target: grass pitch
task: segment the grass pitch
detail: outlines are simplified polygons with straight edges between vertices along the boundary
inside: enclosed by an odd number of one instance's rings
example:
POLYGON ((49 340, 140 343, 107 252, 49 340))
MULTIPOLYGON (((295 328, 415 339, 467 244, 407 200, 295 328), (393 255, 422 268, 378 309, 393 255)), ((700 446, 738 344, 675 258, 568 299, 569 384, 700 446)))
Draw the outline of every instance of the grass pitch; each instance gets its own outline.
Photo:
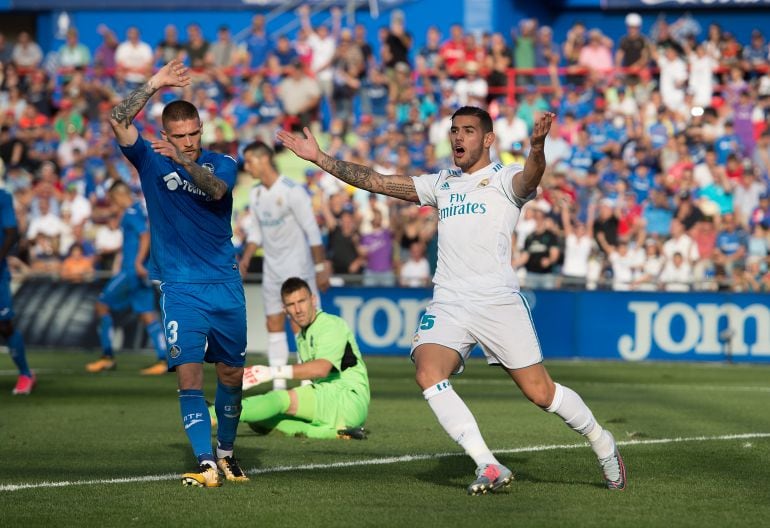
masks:
MULTIPOLYGON (((368 358, 372 390, 368 441, 324 441, 257 435, 242 424, 235 450, 252 481, 212 489, 182 488, 177 477, 195 464, 180 423, 174 377, 142 378, 137 371, 152 360, 146 355, 121 355, 118 371, 88 376, 82 366, 94 356, 77 353, 32 352, 29 361, 39 372, 37 390, 29 397, 10 396, 15 377, 8 357, 0 360, 0 526, 363 526, 763 526, 770 515, 770 367, 760 366, 578 362, 547 362, 553 378, 578 391, 619 441, 628 470, 628 489, 624 492, 606 491, 591 449, 556 418, 529 404, 502 372, 475 359, 453 384, 477 417, 488 444, 517 475, 510 490, 490 496, 468 497, 464 487, 472 480, 474 465, 440 428, 413 381, 413 367, 406 358, 368 358)), ((213 398, 214 372, 207 366, 207 395, 213 398)))

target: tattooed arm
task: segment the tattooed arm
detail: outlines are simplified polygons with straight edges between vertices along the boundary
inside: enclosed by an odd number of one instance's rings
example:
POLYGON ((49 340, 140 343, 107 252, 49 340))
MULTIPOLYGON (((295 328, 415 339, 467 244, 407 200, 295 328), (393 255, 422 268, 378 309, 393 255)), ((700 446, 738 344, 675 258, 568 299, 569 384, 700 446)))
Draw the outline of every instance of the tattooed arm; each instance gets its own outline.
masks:
POLYGON ((336 159, 321 151, 315 138, 308 128, 304 129, 305 138, 300 137, 282 130, 278 131, 278 139, 298 156, 314 163, 327 172, 347 183, 361 189, 417 203, 420 203, 412 177, 400 175, 383 175, 366 166, 336 159))
POLYGON ((138 131, 132 121, 158 89, 168 86, 182 87, 190 83, 190 79, 187 75, 187 69, 179 60, 172 60, 151 77, 148 82, 131 92, 126 98, 113 108, 110 117, 110 122, 119 144, 123 146, 129 146, 134 144, 138 137, 138 131))
POLYGON ((544 154, 544 148, 545 138, 549 131, 554 114, 549 112, 546 112, 535 122, 533 132, 530 139, 530 151, 522 171, 516 174, 513 179, 513 190, 516 195, 523 198, 528 197, 532 192, 536 191, 544 173, 546 166, 546 162, 544 154))
POLYGON ((226 182, 217 177, 207 169, 198 164, 187 156, 179 152, 178 161, 188 173, 197 187, 215 200, 220 200, 227 192, 228 188, 226 182))

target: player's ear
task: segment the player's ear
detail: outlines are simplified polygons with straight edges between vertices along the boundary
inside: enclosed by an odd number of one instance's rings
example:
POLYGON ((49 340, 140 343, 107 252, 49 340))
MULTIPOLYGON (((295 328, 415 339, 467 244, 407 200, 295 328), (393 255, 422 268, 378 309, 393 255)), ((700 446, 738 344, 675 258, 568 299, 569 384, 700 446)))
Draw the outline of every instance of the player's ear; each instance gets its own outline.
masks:
POLYGON ((484 147, 486 148, 490 148, 495 142, 496 137, 494 133, 495 132, 489 132, 485 134, 484 141, 484 147))
POLYGON ((168 141, 168 136, 165 130, 161 129, 160 134, 162 139, 166 141, 168 141))

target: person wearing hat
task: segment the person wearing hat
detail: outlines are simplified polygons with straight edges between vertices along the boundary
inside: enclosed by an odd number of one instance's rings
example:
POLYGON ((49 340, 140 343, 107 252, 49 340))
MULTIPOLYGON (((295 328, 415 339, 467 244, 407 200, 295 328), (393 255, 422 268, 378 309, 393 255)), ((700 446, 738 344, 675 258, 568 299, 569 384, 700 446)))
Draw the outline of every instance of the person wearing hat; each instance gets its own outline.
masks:
MULTIPOLYGON (((615 67, 627 70, 634 70, 646 67, 650 58, 649 43, 641 32, 642 18, 638 13, 631 12, 625 18, 625 22, 627 30, 627 34, 622 37, 619 43, 615 56, 615 67)), ((637 74, 633 71, 625 71, 625 84, 635 84, 639 78, 637 74)))

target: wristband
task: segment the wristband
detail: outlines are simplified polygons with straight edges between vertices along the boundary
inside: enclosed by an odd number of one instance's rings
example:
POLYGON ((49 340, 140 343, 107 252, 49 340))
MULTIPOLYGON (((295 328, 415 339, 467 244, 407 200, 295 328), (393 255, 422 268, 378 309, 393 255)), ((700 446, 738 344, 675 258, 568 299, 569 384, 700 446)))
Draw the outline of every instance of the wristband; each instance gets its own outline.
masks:
POLYGON ((272 375, 274 379, 293 379, 293 365, 283 365, 281 366, 274 366, 270 367, 272 375))
POLYGON ((315 264, 314 269, 316 273, 320 273, 325 271, 326 267, 324 262, 320 262, 315 264))

